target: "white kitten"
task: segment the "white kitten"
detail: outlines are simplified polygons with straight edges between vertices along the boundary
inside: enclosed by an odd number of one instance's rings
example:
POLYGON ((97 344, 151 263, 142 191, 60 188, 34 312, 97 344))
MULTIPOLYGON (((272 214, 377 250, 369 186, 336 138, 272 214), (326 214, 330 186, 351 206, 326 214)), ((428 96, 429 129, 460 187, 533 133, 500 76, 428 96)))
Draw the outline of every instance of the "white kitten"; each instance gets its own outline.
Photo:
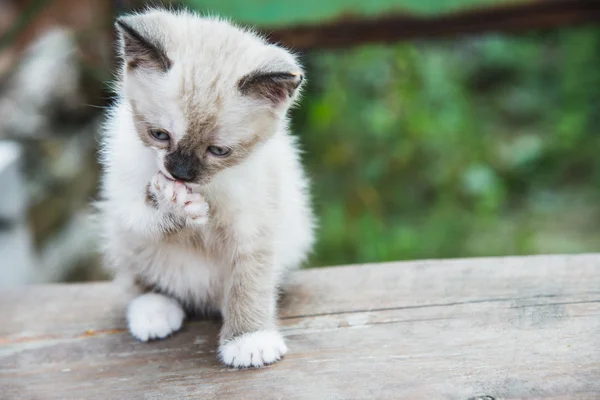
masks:
POLYGON ((307 191, 308 185, 301 166, 295 141, 288 131, 287 110, 294 102, 303 79, 301 67, 290 53, 222 20, 200 17, 188 12, 151 11, 124 17, 117 21, 123 67, 117 87, 119 97, 108 117, 102 152, 104 170, 99 219, 102 225, 104 251, 107 265, 115 270, 117 277, 132 283, 142 292, 128 307, 127 317, 131 333, 142 341, 165 337, 181 328, 186 311, 220 312, 224 321, 220 336, 219 357, 225 364, 236 367, 261 366, 279 360, 288 350, 277 328, 276 307, 278 289, 285 271, 305 261, 313 243, 313 220, 307 191))

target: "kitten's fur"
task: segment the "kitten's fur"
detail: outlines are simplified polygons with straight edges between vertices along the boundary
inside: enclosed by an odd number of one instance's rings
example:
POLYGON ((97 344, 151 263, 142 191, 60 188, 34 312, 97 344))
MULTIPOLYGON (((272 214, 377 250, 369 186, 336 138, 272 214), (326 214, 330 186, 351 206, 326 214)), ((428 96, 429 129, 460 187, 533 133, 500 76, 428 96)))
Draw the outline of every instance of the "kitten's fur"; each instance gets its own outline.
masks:
POLYGON ((118 100, 109 113, 102 150, 103 175, 102 200, 99 205, 106 263, 121 278, 137 287, 141 294, 130 303, 127 314, 130 331, 140 340, 163 338, 180 328, 186 311, 220 312, 223 318, 219 349, 220 361, 235 367, 259 366, 277 361, 288 350, 277 329, 276 299, 284 272, 304 261, 313 244, 313 219, 309 203, 307 182, 302 169, 295 140, 288 132, 287 110, 296 100, 303 73, 297 61, 290 53, 222 20, 200 17, 188 12, 150 11, 120 18, 117 22, 123 66, 117 86, 118 100), (228 157, 217 157, 207 150, 210 145, 232 150, 228 157), (162 130, 170 136, 169 142, 152 137, 151 131, 162 130))

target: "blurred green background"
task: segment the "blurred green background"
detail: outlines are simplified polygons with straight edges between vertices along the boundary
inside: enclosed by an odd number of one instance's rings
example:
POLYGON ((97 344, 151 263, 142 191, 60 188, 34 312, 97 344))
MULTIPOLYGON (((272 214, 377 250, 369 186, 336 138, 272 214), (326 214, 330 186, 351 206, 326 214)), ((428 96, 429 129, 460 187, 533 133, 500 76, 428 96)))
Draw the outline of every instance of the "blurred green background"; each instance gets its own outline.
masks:
POLYGON ((314 201, 320 221, 319 239, 312 265, 319 265, 427 258, 460 257, 597 251, 600 247, 600 157, 600 28, 586 27, 512 36, 492 35, 459 39, 365 46, 346 50, 311 51, 304 56, 309 81, 301 107, 294 114, 294 127, 306 151, 305 160, 314 182, 314 201))

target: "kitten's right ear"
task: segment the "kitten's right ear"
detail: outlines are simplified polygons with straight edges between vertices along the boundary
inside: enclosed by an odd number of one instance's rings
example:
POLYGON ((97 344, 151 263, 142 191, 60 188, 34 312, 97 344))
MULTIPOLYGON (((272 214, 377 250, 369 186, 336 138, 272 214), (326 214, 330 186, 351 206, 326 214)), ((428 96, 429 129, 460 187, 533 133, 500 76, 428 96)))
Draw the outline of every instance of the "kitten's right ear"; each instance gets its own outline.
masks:
POLYGON ((238 83, 238 88, 242 94, 249 95, 268 100, 274 104, 278 105, 285 101, 293 98, 304 79, 301 72, 264 72, 258 71, 243 77, 238 83))
POLYGON ((163 73, 168 71, 172 67, 172 62, 166 54, 162 45, 156 40, 143 33, 143 26, 135 21, 139 18, 134 16, 132 17, 121 17, 117 19, 115 25, 120 35, 122 48, 122 56, 128 68, 132 69, 143 68, 156 70, 163 73))

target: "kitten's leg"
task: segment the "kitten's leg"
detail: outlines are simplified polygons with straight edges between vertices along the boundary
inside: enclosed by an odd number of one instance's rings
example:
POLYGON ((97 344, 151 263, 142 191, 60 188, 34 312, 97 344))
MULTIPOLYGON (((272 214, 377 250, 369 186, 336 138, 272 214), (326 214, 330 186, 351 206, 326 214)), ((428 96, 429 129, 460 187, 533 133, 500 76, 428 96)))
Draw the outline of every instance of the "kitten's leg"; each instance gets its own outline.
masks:
MULTIPOLYGON (((182 183, 169 180, 159 172, 148 185, 146 191, 146 204, 139 204, 139 197, 137 202, 121 202, 116 204, 127 211, 121 216, 113 213, 113 218, 106 221, 104 254, 108 263, 116 270, 125 275, 130 263, 136 264, 145 261, 136 259, 139 255, 135 252, 135 241, 128 240, 128 235, 123 235, 123 229, 136 234, 143 239, 161 239, 165 235, 178 230, 187 225, 201 225, 207 221, 208 206, 200 194, 192 193, 182 183)), ((131 334, 141 341, 164 338, 181 328, 185 315, 180 304, 172 298, 156 293, 146 293, 134 299, 129 305, 126 316, 131 334)), ((110 211, 108 204, 103 205, 110 211)))
POLYGON ((224 364, 235 367, 258 367, 276 362, 288 351, 283 339, 276 326, 276 306, 277 294, 275 269, 266 257, 258 255, 241 257, 235 262, 228 291, 225 297, 223 312, 224 323, 220 336, 219 357, 224 364))
POLYGON ((153 339, 162 339, 179 330, 185 318, 185 314, 180 304, 174 299, 158 293, 147 293, 135 298, 130 302, 127 312, 127 320, 129 329, 132 335, 139 340, 146 341, 153 339))
MULTIPOLYGON (((120 240, 111 241, 112 247, 105 249, 105 253, 111 257, 107 260, 116 267, 115 272, 114 282, 130 295, 130 301, 125 314, 129 330, 132 336, 143 342, 154 339, 162 339, 179 330, 182 326, 185 316, 184 309, 178 301, 171 297, 153 291, 157 288, 152 284, 137 276, 135 265, 147 261, 140 258, 140 252, 135 250, 135 243, 128 242, 124 237, 120 240)), ((116 235, 115 240, 120 238, 116 235)))

